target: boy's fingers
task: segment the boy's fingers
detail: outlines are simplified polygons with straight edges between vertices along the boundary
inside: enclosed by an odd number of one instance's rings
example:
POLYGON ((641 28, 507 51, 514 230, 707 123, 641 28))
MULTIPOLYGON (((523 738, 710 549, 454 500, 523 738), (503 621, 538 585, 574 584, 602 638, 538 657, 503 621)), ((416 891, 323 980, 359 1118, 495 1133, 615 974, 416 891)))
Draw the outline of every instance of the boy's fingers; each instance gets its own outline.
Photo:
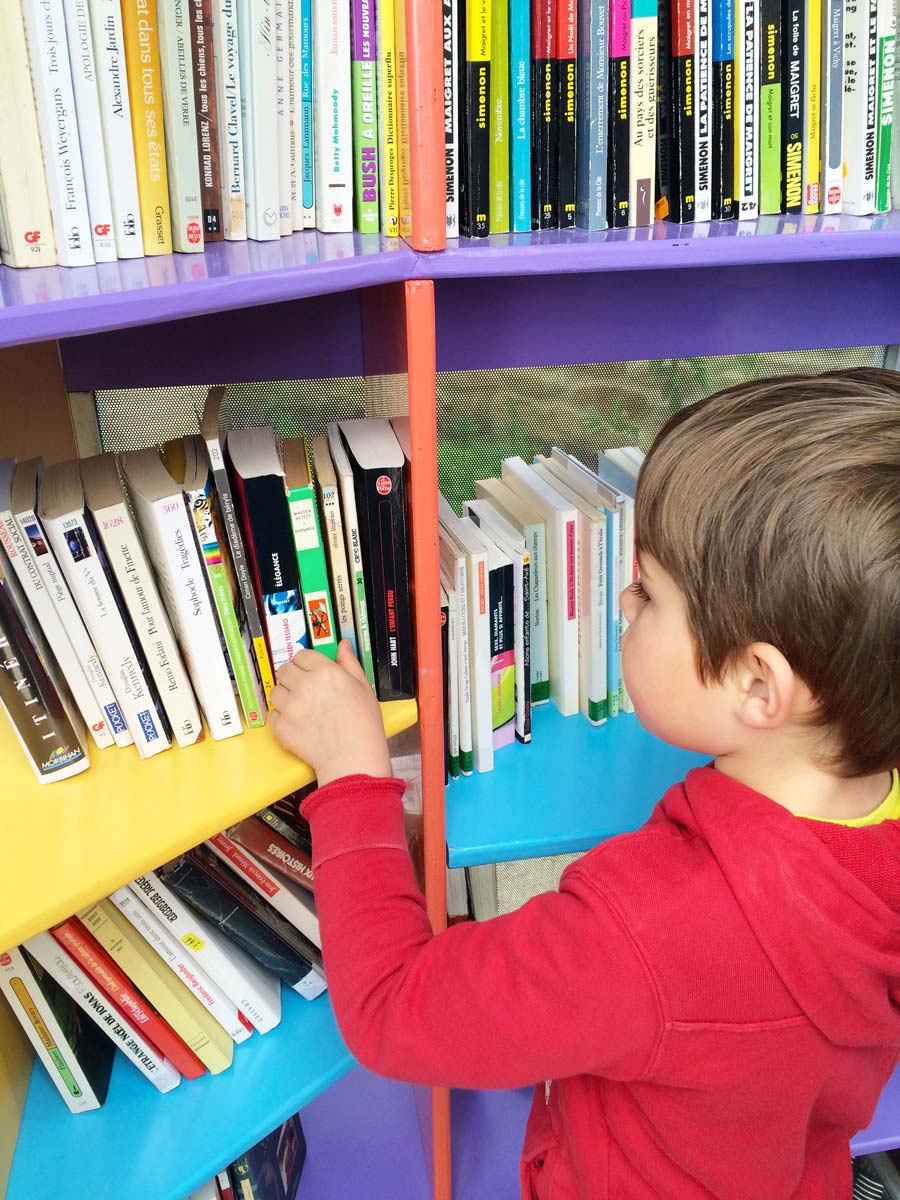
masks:
POLYGON ((338 650, 337 661, 350 675, 363 682, 368 682, 363 668, 354 654, 349 640, 345 639, 339 643, 338 650))
POLYGON ((270 694, 270 700, 273 710, 281 712, 285 710, 290 702, 292 697, 292 692, 286 687, 279 683, 272 690, 270 694))
POLYGON ((297 652, 293 659, 292 665, 303 671, 309 671, 315 669, 320 663, 323 657, 319 652, 307 648, 303 648, 297 652))

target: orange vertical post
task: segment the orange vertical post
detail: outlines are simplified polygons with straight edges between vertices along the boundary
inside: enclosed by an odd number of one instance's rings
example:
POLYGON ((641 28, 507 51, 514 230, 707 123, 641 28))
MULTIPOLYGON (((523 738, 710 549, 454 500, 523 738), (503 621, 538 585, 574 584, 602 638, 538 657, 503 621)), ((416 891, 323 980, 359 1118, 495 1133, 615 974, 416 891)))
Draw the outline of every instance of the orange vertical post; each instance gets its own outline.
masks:
POLYGON ((443 107, 443 70, 442 7, 439 0, 397 0, 402 9, 397 25, 401 43, 398 47, 399 92, 403 110, 400 114, 401 148, 400 158, 401 184, 401 234, 414 249, 422 251, 442 251, 446 245, 446 194, 443 107))

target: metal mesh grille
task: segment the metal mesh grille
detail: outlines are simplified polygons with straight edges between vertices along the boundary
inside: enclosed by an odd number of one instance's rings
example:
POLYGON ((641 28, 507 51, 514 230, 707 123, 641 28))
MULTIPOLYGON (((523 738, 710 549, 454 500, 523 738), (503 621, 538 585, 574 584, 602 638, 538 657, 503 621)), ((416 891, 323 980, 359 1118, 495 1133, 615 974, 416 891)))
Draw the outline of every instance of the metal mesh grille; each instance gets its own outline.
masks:
POLYGON ((534 895, 558 890, 561 876, 566 867, 581 857, 580 852, 547 857, 498 863, 495 868, 498 913, 503 914, 515 911, 534 895))
POLYGON ((458 511, 463 500, 473 497, 475 479, 499 476, 501 458, 520 454, 528 460, 535 453, 545 453, 555 444, 590 464, 602 450, 615 445, 637 445, 645 451, 666 419, 680 408, 735 382, 781 374, 811 373, 840 368, 884 365, 884 346, 838 349, 556 367, 444 373, 438 376, 439 481, 442 492, 458 511))

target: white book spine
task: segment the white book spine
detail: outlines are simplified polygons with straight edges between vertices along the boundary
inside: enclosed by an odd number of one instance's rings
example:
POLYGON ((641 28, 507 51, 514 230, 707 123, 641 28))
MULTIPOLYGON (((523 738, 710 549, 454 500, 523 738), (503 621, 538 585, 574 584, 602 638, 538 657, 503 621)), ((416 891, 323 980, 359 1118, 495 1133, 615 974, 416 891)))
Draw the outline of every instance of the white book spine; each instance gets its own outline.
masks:
POLYGON ((488 601, 489 588, 487 556, 484 552, 469 552, 467 556, 467 593, 469 624, 471 694, 474 762, 475 770, 484 773, 493 769, 494 749, 493 745, 490 617, 488 601))
POLYGON ((280 981, 206 921, 194 914, 154 872, 148 872, 128 885, 133 894, 154 914, 159 916, 172 936, 191 952, 192 957, 218 985, 261 1034, 267 1032, 279 1024, 281 1017, 280 981))
POLYGON ((274 0, 276 95, 276 109, 279 179, 279 209, 280 231, 282 236, 289 236, 293 231, 292 194, 293 187, 292 176, 290 82, 289 39, 289 13, 287 0, 274 0))
POLYGON ((530 594, 532 697, 533 703, 543 703, 548 700, 544 693, 549 680, 548 622, 547 617, 546 544, 545 525, 541 524, 527 526, 525 532, 526 543, 531 557, 530 594), (534 698, 537 689, 538 699, 534 698))
MULTIPOLYGON (((206 586, 203 567, 199 559, 189 514, 181 494, 152 503, 132 489, 132 498, 144 541, 177 636, 178 642, 213 739, 222 739, 242 733, 240 714, 227 664, 224 656, 211 598, 206 586)), ((127 455, 123 461, 127 477, 127 455)))
POLYGON ((130 103, 125 61, 123 30, 119 0, 88 0, 97 74, 103 141, 112 206, 117 255, 121 258, 143 257, 143 239, 130 112, 130 103))
POLYGON ((95 649, 64 577, 36 513, 31 509, 14 514, 20 534, 31 547, 32 556, 47 594, 70 641, 105 723, 103 729, 97 730, 90 726, 99 747, 113 743, 121 747, 133 743, 106 673, 95 649))
POLYGON ((247 235, 254 240, 277 240, 280 236, 280 211, 274 32, 274 0, 246 0, 239 10, 241 111, 244 142, 247 235))
POLYGON ((735 198, 738 220, 755 219, 759 214, 759 90, 758 41, 760 29, 760 11, 759 0, 737 0, 735 18, 735 59, 739 64, 740 89, 736 101, 734 118, 736 127, 735 154, 736 163, 735 198))
POLYGON ((124 1015, 112 1006, 77 963, 55 940, 48 931, 36 935, 24 943, 25 947, 48 973, 74 998, 83 1012, 109 1036, 148 1080, 162 1093, 170 1091, 180 1083, 181 1077, 176 1068, 153 1047, 124 1015))
POLYGON ((311 902, 303 899, 304 890, 298 884, 292 888, 289 881, 281 879, 253 854, 235 842, 224 833, 219 833, 205 843, 213 854, 297 929, 316 946, 321 950, 321 934, 318 917, 311 902))
POLYGON ((353 232, 352 111, 350 57, 350 6, 337 0, 313 0, 313 42, 315 49, 315 80, 316 205, 318 228, 323 232, 353 232))
MULTIPOLYGON (((115 693, 121 714, 142 757, 150 757, 168 748, 170 741, 157 712, 133 644, 119 611, 117 598, 108 579, 89 528, 83 514, 71 514, 43 521, 45 529, 83 619, 115 693)), ((112 726, 114 736, 121 732, 116 724, 112 726)))
POLYGON ((213 0, 213 39, 224 235, 226 240, 245 240, 247 236, 245 194, 243 132, 241 112, 241 77, 238 39, 237 0, 213 0))
POLYGON ((6 997, 38 1057, 70 1112, 76 1113, 98 1110, 101 1104, 69 1044, 52 1008, 38 985, 31 966, 19 947, 14 947, 0 954, 0 990, 6 997))
POLYGON ((298 231, 303 229, 302 183, 302 109, 301 20, 301 0, 286 0, 287 9, 288 43, 288 88, 290 143, 291 207, 292 230, 298 231))
POLYGON ((163 111, 173 245, 176 252, 203 252, 203 219, 192 61, 190 17, 185 0, 167 0, 158 5, 159 45, 163 91, 163 111))
POLYGON ((96 64, 87 0, 66 0, 64 5, 70 64, 72 74, 94 256, 97 263, 115 261, 117 257, 113 211, 104 147, 96 64))
POLYGON ((0 513, 0 540, 70 689, 80 713, 98 748, 105 748, 114 744, 112 733, 76 652, 41 576, 31 549, 31 545, 23 536, 12 513, 0 513))
MULTIPOLYGON (((712 84, 711 80, 712 44, 711 0, 693 0, 696 35, 695 61, 696 79, 695 202, 695 222, 710 221, 712 214, 712 147, 711 136, 712 114, 712 84)), ((656 90, 655 81, 649 93, 655 100, 656 90)), ((648 207, 653 211, 653 200, 652 196, 648 207)))
POLYGON ((19 267, 54 265, 58 260, 46 181, 21 6, 14 0, 7 0, 0 7, 0 77, 4 81, 0 93, 0 256, 5 265, 19 267))
POLYGON ((148 944, 207 1009, 218 1023, 237 1044, 250 1038, 251 1028, 239 1018, 237 1006, 196 962, 192 962, 178 939, 171 936, 160 920, 136 898, 128 888, 119 888, 110 896, 111 900, 148 944))
POLYGON ((845 22, 844 97, 844 153, 845 165, 843 211, 856 215, 872 214, 875 205, 877 60, 877 0, 846 0, 844 12, 845 22))
MULTIPOLYGON (((620 592, 635 583, 636 563, 634 535, 635 531, 635 520, 634 501, 626 497, 622 510, 623 534, 623 567, 618 590, 615 596, 615 602, 619 612, 620 644, 628 625, 624 612, 619 602, 620 592)), ((634 713, 634 706, 626 689, 620 665, 620 695, 624 703, 624 711, 634 713)))
POLYGON ((844 0, 824 0, 822 31, 822 115, 821 142, 822 176, 822 211, 827 214, 840 212, 842 207, 843 183, 843 104, 844 82, 844 0))
POLYGON ((448 751, 451 761, 455 761, 458 769, 460 754, 459 699, 459 605, 458 594, 455 588, 450 588, 447 593, 448 601, 448 700, 447 727, 448 751))
POLYGON ((342 517, 337 486, 329 486, 321 488, 322 513, 328 554, 335 594, 334 599, 341 637, 349 641, 356 656, 358 652, 354 623, 351 583, 346 556, 342 517))
POLYGON ((457 562, 455 583, 458 599, 458 650, 457 654, 459 689, 460 764, 462 774, 471 774, 474 760, 473 741, 471 653, 470 646, 470 628, 467 568, 465 558, 461 557, 457 562))
POLYGON ((60 265, 69 266, 91 265, 94 259, 72 76, 69 60, 62 0, 23 0, 23 11, 49 199, 60 265))
POLYGON ((108 562, 121 592, 177 742, 181 747, 193 744, 202 734, 202 725, 193 694, 169 621, 127 506, 124 502, 94 511, 94 519, 104 545, 108 562))
POLYGON ((355 628, 360 659, 370 683, 374 688, 375 682, 371 638, 358 517, 352 471, 336 424, 330 424, 328 430, 328 439, 340 491, 340 505, 342 516, 355 628))

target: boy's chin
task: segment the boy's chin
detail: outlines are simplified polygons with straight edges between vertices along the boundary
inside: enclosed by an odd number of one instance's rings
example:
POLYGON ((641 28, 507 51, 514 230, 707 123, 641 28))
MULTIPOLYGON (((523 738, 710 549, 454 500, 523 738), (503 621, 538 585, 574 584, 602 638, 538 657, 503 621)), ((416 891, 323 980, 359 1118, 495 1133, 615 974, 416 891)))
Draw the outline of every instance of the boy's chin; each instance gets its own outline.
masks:
POLYGON ((639 723, 644 730, 664 743, 683 750, 713 757, 718 753, 713 746, 713 738, 706 738, 695 728, 688 730, 684 726, 667 720, 662 716, 648 712, 635 703, 635 715, 639 723))

